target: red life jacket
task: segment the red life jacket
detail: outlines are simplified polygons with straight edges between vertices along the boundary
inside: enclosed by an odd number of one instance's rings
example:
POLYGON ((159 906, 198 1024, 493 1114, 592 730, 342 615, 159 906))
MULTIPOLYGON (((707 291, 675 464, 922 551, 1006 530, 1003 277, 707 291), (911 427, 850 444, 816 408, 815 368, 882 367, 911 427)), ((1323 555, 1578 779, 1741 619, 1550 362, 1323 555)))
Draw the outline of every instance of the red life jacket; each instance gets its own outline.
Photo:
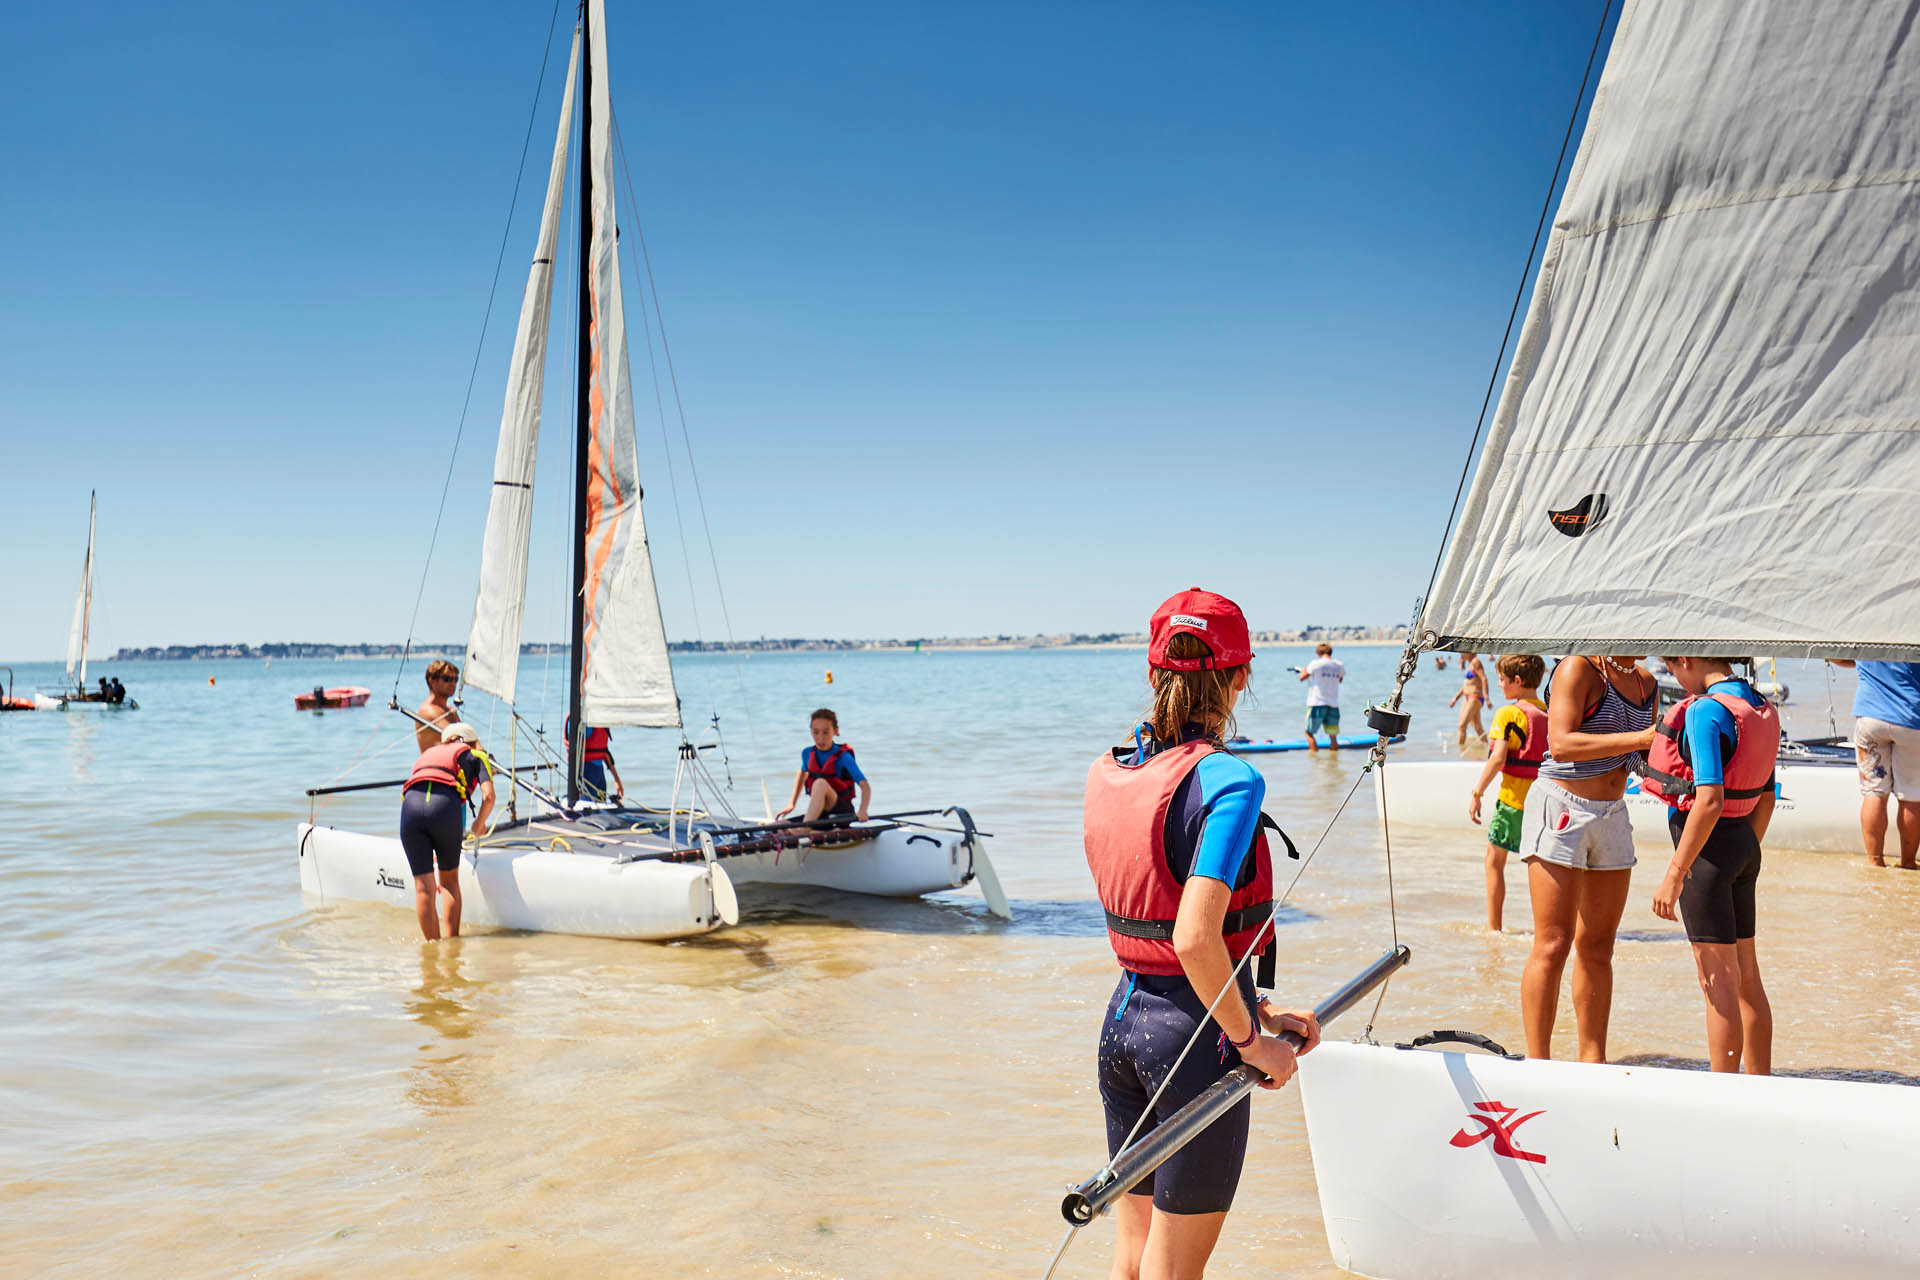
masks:
MULTIPOLYGON (((1152 975, 1182 975, 1184 971, 1171 940, 1184 885, 1174 878, 1166 860, 1165 823, 1178 786, 1205 756, 1218 749, 1202 739, 1164 750, 1138 765, 1121 765, 1109 751, 1097 758, 1089 771, 1085 797, 1084 836, 1086 855, 1107 920, 1110 943, 1123 968, 1152 975)), ((1253 843, 1254 874, 1248 885, 1232 890, 1222 930, 1230 954, 1237 963, 1250 951, 1273 912, 1273 872, 1262 818, 1253 843)))
POLYGON ((855 785, 852 779, 839 776, 838 769, 840 760, 844 757, 851 760, 854 754, 851 748, 845 744, 837 744, 823 756, 817 748, 808 747, 808 763, 805 770, 805 787, 810 791, 815 782, 825 780, 841 795, 851 794, 855 785))
MULTIPOLYGON (((1780 737, 1779 713, 1769 701, 1757 708, 1737 694, 1708 694, 1735 717, 1736 743, 1732 757, 1724 763, 1723 817, 1744 817, 1756 809, 1759 798, 1772 792, 1780 737)), ((1689 697, 1676 704, 1658 725, 1641 784, 1642 793, 1665 799, 1670 806, 1684 811, 1692 808, 1695 791, 1694 774, 1686 752, 1685 714, 1695 698, 1689 697)))
POLYGON ((472 749, 467 743, 460 741, 440 743, 428 748, 420 754, 403 790, 409 790, 419 783, 438 783, 452 786, 463 800, 467 797, 468 790, 465 776, 460 767, 461 758, 472 749))
POLYGON ((1517 751, 1510 748, 1501 772, 1507 777, 1530 780, 1536 778, 1540 767, 1545 759, 1548 742, 1548 717, 1545 708, 1523 699, 1515 704, 1526 714, 1527 728, 1525 740, 1517 751))
POLYGON ((589 728, 584 743, 583 761, 587 763, 611 763, 610 742, 610 729, 602 728, 589 728))

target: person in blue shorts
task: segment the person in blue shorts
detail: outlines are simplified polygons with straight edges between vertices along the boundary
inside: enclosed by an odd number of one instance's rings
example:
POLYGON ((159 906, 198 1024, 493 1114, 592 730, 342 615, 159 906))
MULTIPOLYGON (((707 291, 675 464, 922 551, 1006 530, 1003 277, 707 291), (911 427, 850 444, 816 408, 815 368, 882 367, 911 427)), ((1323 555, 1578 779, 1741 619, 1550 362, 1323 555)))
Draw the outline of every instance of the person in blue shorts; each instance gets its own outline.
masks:
POLYGON ((782 812, 798 821, 814 822, 826 817, 851 817, 857 821, 865 821, 870 810, 871 786, 858 765, 850 745, 834 742, 839 729, 836 712, 824 707, 815 710, 809 720, 813 744, 803 750, 792 793, 782 812), (808 799, 803 810, 799 803, 803 794, 808 799), (853 799, 857 788, 858 802, 853 799))
MULTIPOLYGON (((1265 837, 1264 782, 1257 769, 1224 751, 1235 704, 1247 685, 1252 655, 1244 616, 1231 600, 1196 588, 1171 597, 1152 617, 1148 670, 1154 693, 1153 711, 1125 744, 1096 758, 1088 774, 1084 819, 1085 849, 1121 973, 1101 1025, 1097 1073, 1111 1156, 1243 1062, 1265 1074, 1267 1088, 1277 1088, 1294 1075, 1295 1052, 1277 1033, 1296 1031, 1309 1051, 1320 1038, 1311 1012, 1282 1011, 1255 990, 1254 957, 1272 954, 1273 868, 1265 837)), ((1113 1276, 1199 1276, 1211 1255, 1236 1191, 1249 1140, 1250 1101, 1244 1099, 1127 1194, 1115 1208, 1118 1232, 1113 1276)))

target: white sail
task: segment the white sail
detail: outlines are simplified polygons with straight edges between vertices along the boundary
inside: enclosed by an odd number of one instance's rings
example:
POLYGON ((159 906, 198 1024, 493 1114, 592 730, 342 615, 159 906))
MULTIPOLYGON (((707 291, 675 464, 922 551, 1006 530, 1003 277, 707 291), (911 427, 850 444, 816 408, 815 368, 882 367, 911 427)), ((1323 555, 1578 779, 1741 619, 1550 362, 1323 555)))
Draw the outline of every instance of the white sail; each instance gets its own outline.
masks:
POLYGON ((510 703, 514 701, 525 607, 528 556, 539 429, 550 324, 552 284, 566 176, 580 40, 576 28, 540 229, 519 316, 497 448, 477 599, 466 652, 465 682, 510 703))
POLYGON ((86 679, 86 659, 90 617, 90 607, 93 579, 94 541, 97 506, 97 494, 90 494, 89 531, 81 581, 71 623, 66 668, 66 677, 70 687, 84 691, 86 679))
POLYGON ((1920 659, 1920 558, 1913 551, 1912 513, 1920 507, 1920 67, 1909 6, 1849 0, 1629 0, 1621 19, 1478 471, 1421 625, 1444 647, 1498 652, 1793 653, 1920 659))
POLYGON ((591 362, 585 580, 579 587, 585 598, 582 720, 585 725, 678 727, 680 718, 641 509, 631 381, 618 254, 611 110, 607 75, 604 0, 590 0, 590 125, 588 143, 593 199, 589 273, 591 362))

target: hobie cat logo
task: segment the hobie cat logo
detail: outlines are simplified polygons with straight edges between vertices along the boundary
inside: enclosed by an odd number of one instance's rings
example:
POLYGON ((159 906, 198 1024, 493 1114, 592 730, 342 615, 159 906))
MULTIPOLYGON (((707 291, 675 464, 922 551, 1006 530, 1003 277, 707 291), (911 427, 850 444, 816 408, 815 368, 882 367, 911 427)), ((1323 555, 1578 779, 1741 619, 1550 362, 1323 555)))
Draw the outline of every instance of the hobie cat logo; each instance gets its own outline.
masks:
POLYGON ((1469 1122, 1482 1126, 1479 1131, 1470 1133, 1463 1126, 1450 1140, 1450 1145, 1457 1148, 1468 1148, 1490 1140, 1494 1154, 1521 1161, 1546 1164, 1547 1156, 1519 1148, 1515 1141, 1515 1132, 1528 1121, 1544 1113, 1538 1110, 1515 1117, 1516 1108, 1495 1101, 1473 1103, 1475 1111, 1483 1114, 1469 1114, 1469 1122))
POLYGON ((1607 511, 1608 501, 1604 493, 1586 495, 1572 506, 1563 510, 1549 510, 1549 522, 1555 530, 1569 537, 1577 538, 1599 524, 1607 511))
POLYGON ((380 886, 392 889, 405 889, 407 883, 396 875, 387 872, 382 868, 377 870, 376 881, 380 886))

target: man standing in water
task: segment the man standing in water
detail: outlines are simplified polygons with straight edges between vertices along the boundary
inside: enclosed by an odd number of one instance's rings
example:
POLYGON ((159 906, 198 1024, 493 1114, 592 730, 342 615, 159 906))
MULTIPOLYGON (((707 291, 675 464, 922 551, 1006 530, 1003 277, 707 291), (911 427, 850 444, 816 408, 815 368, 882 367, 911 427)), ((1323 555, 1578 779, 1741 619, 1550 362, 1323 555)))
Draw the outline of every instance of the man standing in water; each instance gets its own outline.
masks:
POLYGON ((424 675, 430 694, 414 713, 421 722, 416 729, 417 749, 424 751, 442 742, 441 727, 458 722, 458 714, 448 701, 457 690, 459 678, 459 668, 447 659, 436 659, 427 665, 424 675))
POLYGON ((1324 729, 1328 736, 1330 749, 1339 749, 1338 734, 1340 725, 1339 688, 1344 679, 1345 669, 1343 664, 1333 658, 1331 645, 1323 642, 1316 647, 1316 657, 1299 671, 1299 680, 1308 683, 1306 740, 1310 751, 1317 753, 1318 745, 1316 734, 1324 729))
MULTIPOLYGON (((1920 663, 1865 660, 1857 663, 1858 684, 1853 709, 1855 718, 1854 739, 1862 794, 1861 825, 1864 848, 1871 866, 1884 866, 1889 803, 1897 805, 1897 828, 1900 847, 1899 866, 1906 869, 1920 868, 1920 663)), ((1834 660, 1834 666, 1857 667, 1852 660, 1834 660)))

